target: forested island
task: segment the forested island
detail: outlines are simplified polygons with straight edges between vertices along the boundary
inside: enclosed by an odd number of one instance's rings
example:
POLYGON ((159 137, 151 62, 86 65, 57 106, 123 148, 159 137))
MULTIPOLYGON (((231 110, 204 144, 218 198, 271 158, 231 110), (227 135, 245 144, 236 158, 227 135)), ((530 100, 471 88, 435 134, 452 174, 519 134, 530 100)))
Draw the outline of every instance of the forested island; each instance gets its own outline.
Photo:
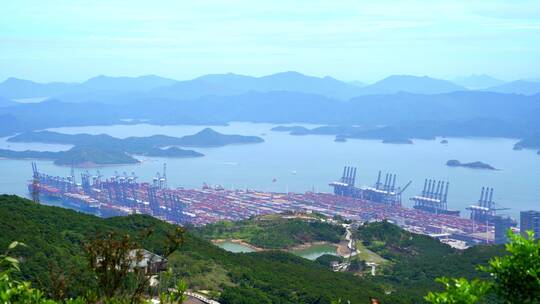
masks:
POLYGON ((21 133, 8 139, 9 142, 32 142, 74 145, 68 151, 53 152, 0 150, 0 157, 16 159, 41 159, 54 160, 55 164, 61 165, 88 166, 122 164, 131 164, 140 162, 133 156, 137 155, 155 157, 169 157, 180 158, 205 156, 197 151, 183 149, 178 147, 220 147, 225 145, 259 143, 265 141, 261 138, 256 136, 228 135, 219 133, 209 128, 206 128, 196 134, 180 137, 175 137, 160 135, 141 137, 116 138, 105 134, 96 135, 84 134, 65 134, 48 131, 41 131, 21 133))
MULTIPOLYGON (((335 141, 344 141, 348 139, 371 139, 380 140, 384 143, 393 144, 412 144, 414 139, 434 140, 438 137, 493 137, 524 138, 515 145, 515 149, 520 149, 524 148, 533 149, 540 149, 540 135, 530 135, 531 131, 511 123, 502 120, 490 118, 474 118, 464 121, 448 121, 414 120, 402 121, 386 125, 366 124, 361 126, 351 125, 329 125, 311 128, 300 126, 278 126, 271 129, 272 131, 281 132, 287 132, 291 135, 331 135, 335 136, 335 141)), ((442 139, 441 144, 448 144, 448 139, 442 139)), ((532 129, 540 128, 535 126, 532 129)))
POLYGON ((413 142, 411 139, 401 138, 387 138, 382 140, 382 143, 393 144, 413 144, 413 142))
POLYGON ((498 169, 488 164, 478 161, 467 163, 463 163, 457 160, 450 160, 448 161, 447 161, 446 165, 450 167, 463 167, 473 169, 496 170, 498 170, 498 169))
POLYGON ((287 132, 291 135, 335 135, 335 142, 345 142, 348 138, 367 139, 375 139, 382 140, 383 143, 390 144, 411 144, 413 143, 407 134, 383 127, 371 126, 324 126, 316 127, 311 129, 301 126, 278 126, 271 129, 272 131, 281 132, 287 132))
POLYGON ((540 134, 536 134, 531 136, 530 136, 523 139, 514 145, 514 149, 516 150, 527 149, 538 149, 537 155, 538 153, 540 156, 540 134))

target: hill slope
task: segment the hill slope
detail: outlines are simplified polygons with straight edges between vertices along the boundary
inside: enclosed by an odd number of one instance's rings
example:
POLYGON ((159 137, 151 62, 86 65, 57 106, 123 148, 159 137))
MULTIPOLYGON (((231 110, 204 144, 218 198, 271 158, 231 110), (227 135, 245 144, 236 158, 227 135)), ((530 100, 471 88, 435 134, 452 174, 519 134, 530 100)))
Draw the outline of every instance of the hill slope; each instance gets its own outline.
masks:
POLYGON ((260 248, 271 249, 286 249, 295 246, 311 242, 324 241, 334 243, 338 243, 346 231, 343 227, 322 222, 315 220, 308 220, 282 217, 278 215, 269 215, 236 222, 227 222, 225 221, 207 225, 195 231, 196 235, 208 240, 219 239, 240 239, 260 248))
MULTIPOLYGON (((383 285, 345 273, 336 273, 314 262, 281 252, 271 252, 244 254, 235 254, 227 252, 188 233, 184 247, 170 257, 169 264, 176 275, 187 279, 191 289, 207 289, 220 292, 220 303, 327 303, 338 297, 349 299, 354 303, 365 303, 371 295, 393 303, 410 303, 401 296, 385 295, 383 285)), ((49 273, 51 268, 62 269, 71 284, 69 290, 70 295, 80 294, 93 286, 92 278, 84 266, 86 262, 82 244, 96 235, 114 231, 119 234, 139 235, 151 228, 155 232, 142 243, 144 248, 160 254, 167 235, 175 226, 147 216, 132 216, 103 219, 60 208, 37 205, 30 201, 13 196, 2 195, 0 199, 0 244, 0 248, 5 248, 11 241, 16 240, 26 243, 29 247, 18 249, 16 253, 23 258, 22 269, 22 277, 45 289, 51 286, 49 273)))
POLYGON ((410 289, 410 293, 418 297, 426 294, 428 290, 435 290, 441 286, 433 281, 438 277, 461 277, 472 278, 486 275, 476 270, 479 265, 486 265, 489 259, 494 256, 504 255, 504 246, 476 246, 462 251, 454 249, 447 245, 427 236, 410 233, 388 222, 379 222, 361 226, 355 234, 365 247, 389 260, 392 266, 383 269, 383 276, 376 277, 376 281, 383 283, 393 283, 403 288, 410 289))

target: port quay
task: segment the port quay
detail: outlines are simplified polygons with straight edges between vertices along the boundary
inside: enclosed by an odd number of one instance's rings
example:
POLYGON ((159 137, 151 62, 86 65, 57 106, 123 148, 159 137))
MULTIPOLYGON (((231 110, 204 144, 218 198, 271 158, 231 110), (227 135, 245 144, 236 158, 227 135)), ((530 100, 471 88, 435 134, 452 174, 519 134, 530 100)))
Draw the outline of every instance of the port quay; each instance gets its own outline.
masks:
MULTIPOLYGON (((170 188, 167 184, 166 166, 149 182, 139 182, 137 176, 124 174, 105 178, 99 174, 93 176, 87 172, 81 174, 80 182, 78 182, 72 169, 70 175, 64 177, 47 175, 38 171, 37 165, 32 163, 33 177, 28 186, 29 193, 35 201, 58 202, 67 207, 104 216, 135 214, 146 214, 174 224, 199 226, 223 220, 237 221, 255 216, 278 213, 295 212, 319 213, 331 217, 338 216, 355 221, 364 222, 388 220, 409 231, 436 237, 454 247, 462 248, 481 243, 490 243, 494 242, 495 228, 490 220, 476 217, 464 218, 455 213, 445 211, 448 188, 448 183, 432 181, 427 179, 422 194, 411 199, 421 203, 412 208, 401 206, 401 194, 406 187, 395 188, 395 175, 389 174, 383 179, 380 174, 375 186, 358 188, 354 186, 356 169, 348 167, 344 169, 343 176, 337 181, 329 184, 334 189, 333 193, 286 193, 266 192, 249 189, 241 189, 229 190, 219 186, 210 186, 205 184, 199 189, 170 188), (434 203, 427 208, 426 202, 434 203)), ((480 205, 473 211, 478 212, 480 205)))

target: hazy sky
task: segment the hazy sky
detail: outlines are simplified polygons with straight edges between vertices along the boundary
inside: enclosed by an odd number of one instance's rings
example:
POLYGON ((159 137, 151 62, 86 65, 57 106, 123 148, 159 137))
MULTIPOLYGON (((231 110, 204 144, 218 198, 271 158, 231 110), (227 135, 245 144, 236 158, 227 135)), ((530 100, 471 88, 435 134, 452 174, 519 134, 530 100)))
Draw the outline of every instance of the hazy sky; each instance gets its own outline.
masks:
POLYGON ((390 74, 410 74, 449 78, 476 73, 485 73, 508 80, 520 78, 540 77, 540 1, 495 1, 434 1, 322 1, 314 0, 298 1, 284 0, 258 1, 222 0, 159 1, 111 0, 102 1, 6 0, 0 5, 0 81, 11 76, 42 81, 80 81, 99 74, 116 76, 154 74, 180 79, 191 78, 202 74, 231 72, 254 75, 261 75, 290 70, 320 76, 329 75, 346 80, 374 81, 390 74))

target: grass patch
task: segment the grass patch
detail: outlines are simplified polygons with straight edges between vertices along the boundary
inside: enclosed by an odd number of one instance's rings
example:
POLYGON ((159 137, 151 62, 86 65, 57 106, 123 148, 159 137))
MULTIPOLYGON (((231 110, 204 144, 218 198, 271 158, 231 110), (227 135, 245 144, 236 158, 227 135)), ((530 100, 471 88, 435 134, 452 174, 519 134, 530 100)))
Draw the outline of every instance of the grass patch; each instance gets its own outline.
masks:
POLYGON ((365 247, 361 242, 356 242, 356 249, 359 250, 358 258, 367 262, 371 262, 380 265, 390 262, 379 255, 365 247))

